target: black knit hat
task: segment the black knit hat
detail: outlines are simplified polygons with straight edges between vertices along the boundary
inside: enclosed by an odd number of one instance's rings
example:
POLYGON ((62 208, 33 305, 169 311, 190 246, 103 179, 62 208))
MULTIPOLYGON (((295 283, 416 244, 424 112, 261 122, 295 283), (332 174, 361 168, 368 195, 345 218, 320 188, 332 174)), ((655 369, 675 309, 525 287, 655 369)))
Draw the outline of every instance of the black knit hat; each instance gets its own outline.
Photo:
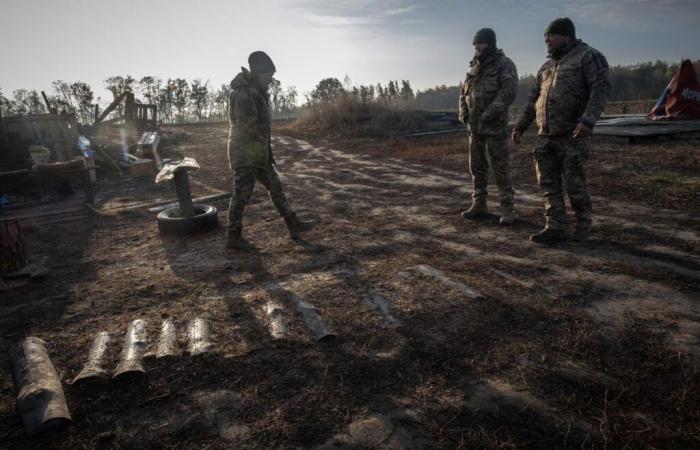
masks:
POLYGON ((476 33, 473 39, 473 44, 481 43, 485 43, 495 48, 496 46, 496 35, 493 29, 487 28, 482 28, 476 33))
POLYGON ((570 38, 575 39, 576 37, 575 31, 575 27, 572 21, 568 18, 558 18, 550 23, 545 30, 545 34, 556 34, 565 36, 569 36, 570 38))
POLYGON ((261 51, 256 51, 251 53, 248 59, 249 68, 252 73, 257 74, 268 73, 272 73, 276 72, 275 66, 271 59, 265 52, 261 51))

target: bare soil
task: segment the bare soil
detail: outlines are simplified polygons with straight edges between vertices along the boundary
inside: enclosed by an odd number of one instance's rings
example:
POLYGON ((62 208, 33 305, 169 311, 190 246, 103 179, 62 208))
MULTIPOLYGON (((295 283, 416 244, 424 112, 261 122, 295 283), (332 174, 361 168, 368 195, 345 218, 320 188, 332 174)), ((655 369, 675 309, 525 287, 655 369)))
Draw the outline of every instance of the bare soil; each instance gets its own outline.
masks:
MULTIPOLYGON (((226 227, 187 239, 161 238, 147 204, 174 197, 173 187, 135 179, 101 176, 98 188, 99 214, 36 224, 26 235, 32 261, 42 261, 49 274, 37 280, 13 281, 0 303, 0 448, 534 448, 698 448, 700 444, 700 199, 698 185, 700 154, 698 142, 666 142, 632 146, 614 141, 594 141, 588 181, 594 198, 594 228, 589 242, 542 246, 531 243, 527 236, 541 227, 543 210, 532 164, 533 136, 512 151, 519 218, 511 228, 498 225, 497 214, 479 221, 463 220, 458 213, 469 205, 470 179, 466 171, 465 136, 456 135, 426 140, 299 140, 281 129, 275 139, 275 157, 289 200, 302 217, 320 221, 301 241, 292 241, 261 185, 246 212, 245 234, 260 252, 249 254, 224 249, 226 227), (115 368, 128 323, 145 318, 153 345, 164 317, 176 322, 181 349, 187 345, 186 323, 196 317, 203 317, 212 325, 215 347, 209 356, 149 363, 145 380, 82 389, 68 384, 81 368, 92 340, 102 330, 113 335, 106 367, 115 368), (74 423, 67 429, 28 437, 14 408, 14 389, 6 350, 24 336, 43 337, 64 385, 74 423), (273 308, 289 325, 284 339, 272 339, 273 308), (317 340, 319 324, 332 336, 317 340)), ((170 127, 163 129, 164 157, 192 156, 203 168, 191 176, 194 196, 227 192, 232 184, 225 151, 226 125, 170 127)), ((216 201, 222 224, 226 223, 227 201, 216 201)))

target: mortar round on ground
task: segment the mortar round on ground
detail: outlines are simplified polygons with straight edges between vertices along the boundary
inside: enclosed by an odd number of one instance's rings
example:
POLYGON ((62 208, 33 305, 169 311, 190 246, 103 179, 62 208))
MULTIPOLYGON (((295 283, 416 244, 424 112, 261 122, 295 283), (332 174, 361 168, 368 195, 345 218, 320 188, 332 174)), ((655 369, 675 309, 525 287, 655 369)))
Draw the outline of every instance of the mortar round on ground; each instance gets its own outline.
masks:
POLYGON ((190 217, 182 217, 179 207, 170 208, 160 212, 157 216, 159 231, 164 234, 185 235, 195 234, 213 229, 219 226, 218 212, 215 207, 208 205, 193 205, 194 212, 194 216, 190 217))

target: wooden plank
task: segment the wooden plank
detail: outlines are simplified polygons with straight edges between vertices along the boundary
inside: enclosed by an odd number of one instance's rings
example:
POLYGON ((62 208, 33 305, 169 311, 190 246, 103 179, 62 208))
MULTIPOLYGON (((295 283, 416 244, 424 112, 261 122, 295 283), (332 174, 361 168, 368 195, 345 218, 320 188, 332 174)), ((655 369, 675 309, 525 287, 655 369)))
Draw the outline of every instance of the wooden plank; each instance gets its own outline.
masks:
POLYGON ((93 127, 94 127, 100 124, 118 105, 121 100, 126 96, 127 92, 125 91, 110 104, 102 113, 97 120, 93 123, 93 127))
POLYGON ((44 91, 41 91, 41 94, 43 98, 47 108, 47 111, 49 111, 49 113, 55 114, 53 109, 52 109, 49 101, 44 91))

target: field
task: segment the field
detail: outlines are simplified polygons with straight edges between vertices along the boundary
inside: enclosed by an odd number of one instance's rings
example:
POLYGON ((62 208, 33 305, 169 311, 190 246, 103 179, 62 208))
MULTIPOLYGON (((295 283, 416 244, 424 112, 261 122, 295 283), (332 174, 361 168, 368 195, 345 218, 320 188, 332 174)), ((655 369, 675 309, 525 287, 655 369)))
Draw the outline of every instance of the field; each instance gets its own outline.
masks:
MULTIPOLYGON (((699 448, 700 440, 700 143, 691 140, 630 145, 612 140, 595 140, 588 170, 594 207, 594 225, 590 241, 542 247, 527 240, 543 223, 543 209, 530 155, 536 138, 530 134, 513 152, 518 220, 511 228, 500 227, 496 215, 479 221, 463 220, 458 213, 470 204, 464 135, 418 140, 337 139, 333 141, 296 135, 288 128, 278 128, 274 142, 275 158, 290 201, 302 217, 318 220, 318 225, 300 241, 292 241, 260 184, 247 211, 244 233, 260 252, 249 254, 224 249, 226 227, 188 239, 160 238, 154 216, 142 205, 174 196, 172 187, 135 179, 101 176, 97 190, 99 214, 36 226, 26 234, 32 259, 44 261, 47 277, 10 287, 0 302, 0 448, 327 448, 699 448), (154 343, 163 318, 171 318, 178 327, 181 348, 186 347, 185 325, 195 317, 205 318, 213 327, 215 347, 211 355, 150 363, 145 380, 81 389, 67 384, 80 370, 92 340, 100 330, 112 333, 108 367, 116 367, 126 326, 135 319, 147 319, 149 336, 154 343), (30 438, 14 409, 14 389, 6 350, 23 336, 43 337, 64 385, 74 423, 67 429, 30 438), (271 337, 270 305, 289 322, 285 339, 271 337)), ((191 176, 194 196, 230 190, 231 178, 225 155, 226 124, 164 127, 165 157, 192 156, 203 168, 191 176)), ((227 201, 217 201, 221 222, 226 224, 227 201)), ((496 211, 496 195, 489 202, 496 211)))

